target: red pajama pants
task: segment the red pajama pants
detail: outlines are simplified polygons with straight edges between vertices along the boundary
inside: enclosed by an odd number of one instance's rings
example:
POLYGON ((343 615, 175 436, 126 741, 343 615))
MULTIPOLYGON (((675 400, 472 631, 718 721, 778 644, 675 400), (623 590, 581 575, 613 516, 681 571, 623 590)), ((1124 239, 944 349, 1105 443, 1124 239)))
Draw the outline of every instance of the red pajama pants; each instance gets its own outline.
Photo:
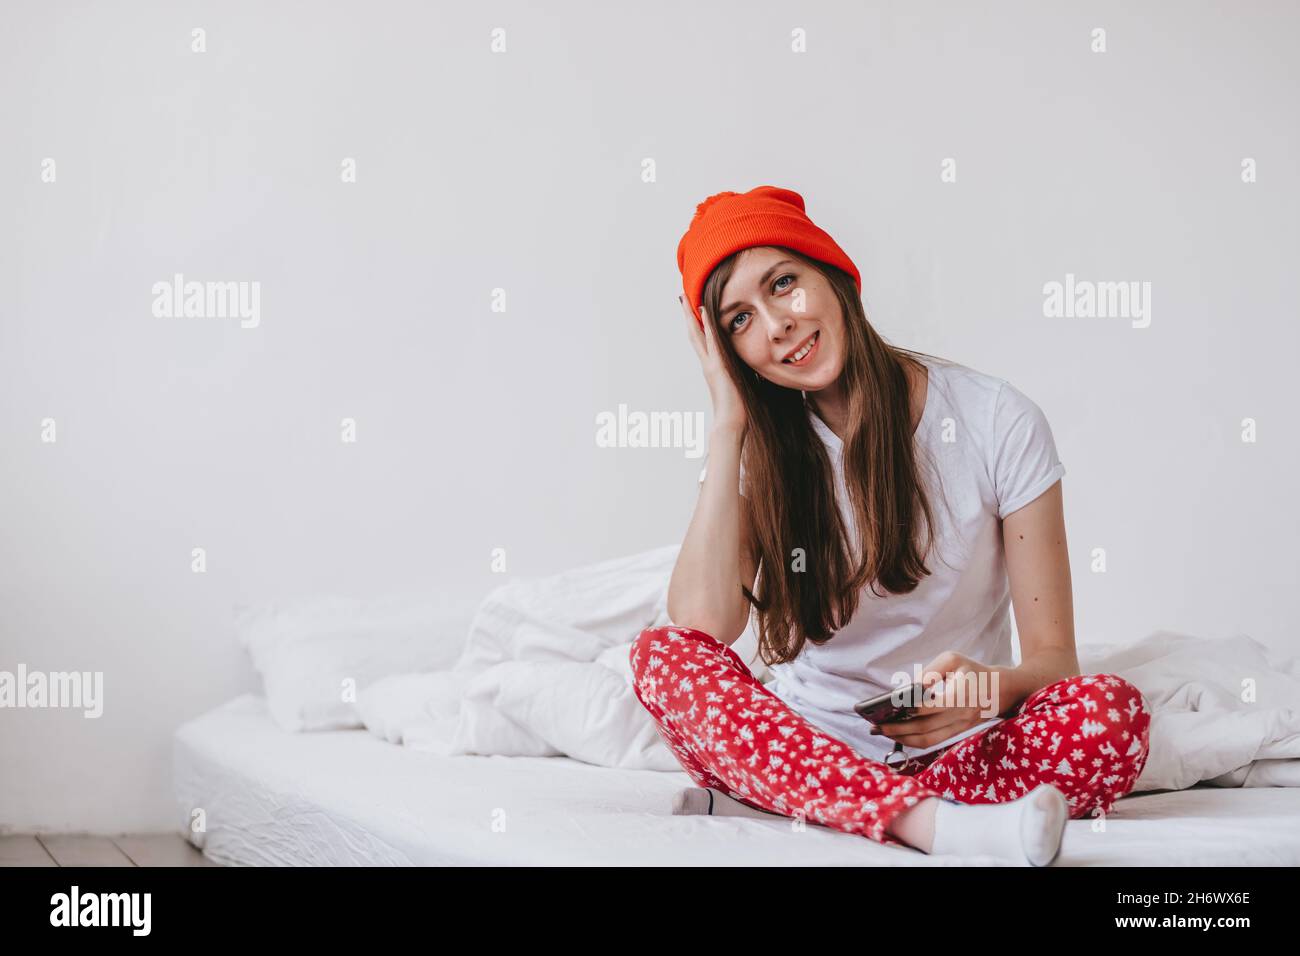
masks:
POLYGON ((1015 715, 940 750, 914 760, 901 772, 864 756, 804 718, 759 682, 732 648, 700 630, 669 626, 643 630, 629 652, 635 692, 691 779, 761 809, 805 819, 888 844, 905 845, 885 831, 895 816, 929 796, 967 804, 1008 802, 1044 783, 1054 784, 1067 798, 1072 819, 1110 811, 1115 801, 1130 792, 1148 757, 1150 710, 1137 687, 1112 673, 1071 677, 1043 687, 1022 702, 1015 715))

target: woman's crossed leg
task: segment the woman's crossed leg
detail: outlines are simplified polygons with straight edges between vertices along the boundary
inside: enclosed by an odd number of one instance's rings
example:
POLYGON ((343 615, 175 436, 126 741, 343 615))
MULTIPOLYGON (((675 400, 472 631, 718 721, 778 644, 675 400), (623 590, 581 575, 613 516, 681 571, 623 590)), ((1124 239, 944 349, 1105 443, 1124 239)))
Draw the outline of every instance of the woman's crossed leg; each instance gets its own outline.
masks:
POLYGON ((732 649, 701 630, 670 626, 646 629, 633 643, 630 656, 635 692, 687 773, 701 786, 714 788, 759 809, 809 820, 887 844, 908 845, 889 832, 896 819, 929 798, 967 804, 1014 801, 1043 783, 1053 783, 1067 796, 1071 817, 1080 817, 1097 808, 1105 811, 1132 786, 1146 760, 1149 712, 1137 688, 1115 675, 1086 675, 1048 685, 1025 700, 1016 715, 958 742, 913 777, 858 754, 852 747, 810 723, 759 682, 732 649))

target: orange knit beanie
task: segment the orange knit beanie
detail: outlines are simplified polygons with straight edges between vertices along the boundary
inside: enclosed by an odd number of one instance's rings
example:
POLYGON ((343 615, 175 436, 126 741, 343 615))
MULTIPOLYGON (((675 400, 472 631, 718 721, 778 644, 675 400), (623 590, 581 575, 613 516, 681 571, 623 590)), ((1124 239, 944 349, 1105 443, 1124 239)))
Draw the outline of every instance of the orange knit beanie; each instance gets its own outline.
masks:
POLYGON ((688 229, 679 242, 676 256, 686 296, 698 321, 701 295, 708 277, 717 264, 735 252, 751 247, 768 245, 792 248, 814 259, 837 266, 852 276, 860 295, 861 279, 856 266, 831 237, 807 217, 802 196, 794 191, 773 186, 760 186, 742 194, 726 191, 712 195, 699 204, 688 229))

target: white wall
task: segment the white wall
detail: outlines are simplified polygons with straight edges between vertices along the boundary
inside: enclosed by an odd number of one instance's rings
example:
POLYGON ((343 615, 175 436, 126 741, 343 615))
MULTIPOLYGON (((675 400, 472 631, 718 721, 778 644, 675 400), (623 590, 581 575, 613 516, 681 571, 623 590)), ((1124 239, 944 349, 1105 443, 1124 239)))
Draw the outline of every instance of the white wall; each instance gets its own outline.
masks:
POLYGON ((771 183, 796 189, 863 271, 868 312, 887 338, 1009 379, 1044 407, 1068 471, 1064 484, 1080 640, 1131 641, 1158 627, 1208 635, 1243 633, 1295 650, 1297 255, 1296 7, 1289 4, 788 3, 530 4, 183 4, 155 1, 128 5, 50 3, 5 8, 0 50, 0 669, 103 670, 106 713, 96 721, 65 711, 0 711, 0 829, 129 830, 171 826, 170 732, 179 723, 257 685, 232 631, 231 604, 323 591, 365 596, 427 587, 477 597, 502 579, 488 570, 491 548, 507 548, 509 574, 540 574, 680 540, 690 517, 700 464, 678 449, 600 449, 594 441, 596 413, 616 409, 708 411, 708 398, 677 307, 676 244, 697 203, 712 192, 771 183), (1044 318, 1042 286, 1065 277, 1151 282, 1151 325, 1140 330, 1125 319, 1044 318), (191 279, 260 282, 261 322, 154 317, 152 284, 179 272, 191 279), (340 442, 340 418, 357 419, 357 444, 340 442), (191 548, 207 549, 208 573, 191 573, 191 548), (358 182, 339 182, 343 157, 356 157, 358 182), (191 28, 206 28, 207 53, 190 52, 191 28), (1258 183, 1240 181, 1243 157, 1258 161, 1258 183), (507 53, 490 53, 492 28, 506 29, 507 53), (1258 442, 1239 441, 1245 417, 1258 421, 1258 442), (1092 548, 1106 549, 1107 573, 1090 571, 1092 548), (1106 28, 1107 52, 1090 51, 1092 28, 1106 28), (957 160, 957 182, 939 181, 944 157, 957 160), (57 442, 41 442, 42 419, 56 419, 57 442), (795 28, 807 30, 807 53, 790 51, 795 28), (490 311, 495 287, 507 290, 507 312, 490 311), (40 181, 44 158, 56 160, 56 182, 40 181))

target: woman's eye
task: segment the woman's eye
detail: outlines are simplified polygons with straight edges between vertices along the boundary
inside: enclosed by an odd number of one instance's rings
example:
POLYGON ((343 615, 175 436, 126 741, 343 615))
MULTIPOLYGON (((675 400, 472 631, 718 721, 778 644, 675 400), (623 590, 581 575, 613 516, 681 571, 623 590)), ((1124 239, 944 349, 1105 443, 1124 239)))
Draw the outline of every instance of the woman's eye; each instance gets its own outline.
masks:
MULTIPOLYGON (((734 334, 744 323, 741 317, 748 316, 748 312, 743 312, 737 314, 730 322, 730 329, 734 334)), ((773 282, 773 291, 784 291, 791 286, 782 286, 778 288, 778 284, 784 280, 789 279, 792 283, 794 279, 793 274, 785 274, 773 282)))

